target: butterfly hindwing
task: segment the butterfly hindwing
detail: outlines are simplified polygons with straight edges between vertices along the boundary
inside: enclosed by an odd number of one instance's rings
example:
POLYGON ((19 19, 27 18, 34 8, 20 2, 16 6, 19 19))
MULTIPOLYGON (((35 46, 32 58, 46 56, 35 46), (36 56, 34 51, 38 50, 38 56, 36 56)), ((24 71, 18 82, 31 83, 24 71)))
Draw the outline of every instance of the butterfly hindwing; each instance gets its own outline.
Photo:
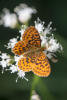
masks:
POLYGON ((41 77, 45 77, 49 76, 49 75, 51 71, 50 65, 47 58, 45 54, 41 51, 41 53, 40 51, 37 55, 35 52, 35 56, 34 59, 36 60, 33 61, 32 68, 33 73, 41 77))
POLYGON ((18 63, 18 67, 25 72, 27 72, 31 71, 31 66, 30 62, 31 64, 31 59, 28 57, 23 57, 19 59, 18 63))
POLYGON ((47 58, 46 59, 46 55, 41 51, 42 52, 38 51, 40 52, 30 53, 32 54, 26 54, 29 55, 25 57, 20 59, 18 62, 18 65, 20 69, 26 72, 31 71, 35 74, 41 77, 45 77, 49 76, 49 75, 51 71, 50 65, 47 58))

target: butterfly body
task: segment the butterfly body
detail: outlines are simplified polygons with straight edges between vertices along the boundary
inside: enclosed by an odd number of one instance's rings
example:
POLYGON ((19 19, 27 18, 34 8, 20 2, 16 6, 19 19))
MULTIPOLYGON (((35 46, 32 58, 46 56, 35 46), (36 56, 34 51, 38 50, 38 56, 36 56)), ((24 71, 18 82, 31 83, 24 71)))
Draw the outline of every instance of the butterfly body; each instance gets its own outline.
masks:
POLYGON ((49 75, 51 71, 50 65, 47 58, 45 53, 42 52, 45 50, 45 47, 41 47, 41 41, 40 36, 38 32, 34 26, 30 26, 30 27, 26 29, 22 37, 22 40, 15 44, 15 45, 12 51, 17 55, 22 55, 23 53, 23 57, 19 59, 18 63, 18 67, 22 70, 26 72, 32 71, 33 73, 41 77, 45 77, 49 76, 49 75))

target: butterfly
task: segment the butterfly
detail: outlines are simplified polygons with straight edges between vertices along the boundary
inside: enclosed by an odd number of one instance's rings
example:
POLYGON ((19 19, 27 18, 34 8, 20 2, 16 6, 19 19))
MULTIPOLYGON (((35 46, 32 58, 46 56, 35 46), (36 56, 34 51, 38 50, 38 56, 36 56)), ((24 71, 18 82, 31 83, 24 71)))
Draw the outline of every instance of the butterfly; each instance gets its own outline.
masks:
POLYGON ((34 26, 31 26, 27 28, 22 36, 22 40, 21 40, 17 42, 12 50, 13 53, 17 55, 22 55, 23 53, 23 57, 20 58, 18 62, 18 67, 25 72, 27 72, 31 71, 38 76, 42 77, 46 77, 50 75, 51 69, 50 65, 45 53, 43 51, 46 49, 42 47, 41 46, 41 39, 39 34, 37 30, 34 26))

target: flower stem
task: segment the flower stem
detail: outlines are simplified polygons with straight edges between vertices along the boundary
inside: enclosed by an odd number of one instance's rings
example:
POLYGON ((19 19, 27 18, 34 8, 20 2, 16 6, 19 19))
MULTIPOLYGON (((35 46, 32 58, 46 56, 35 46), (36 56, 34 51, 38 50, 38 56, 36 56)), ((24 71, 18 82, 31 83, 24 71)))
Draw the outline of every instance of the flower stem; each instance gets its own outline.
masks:
POLYGON ((35 75, 34 76, 32 83, 31 91, 30 96, 30 100, 33 100, 31 99, 32 93, 32 91, 35 90, 39 96, 40 96, 42 100, 55 100, 51 93, 49 91, 45 83, 45 80, 44 82, 42 77, 39 77, 35 75))
POLYGON ((34 90, 35 90, 36 85, 39 81, 40 77, 39 77, 35 75, 34 76, 34 77, 32 81, 32 85, 30 95, 30 100, 31 100, 32 92, 34 90))

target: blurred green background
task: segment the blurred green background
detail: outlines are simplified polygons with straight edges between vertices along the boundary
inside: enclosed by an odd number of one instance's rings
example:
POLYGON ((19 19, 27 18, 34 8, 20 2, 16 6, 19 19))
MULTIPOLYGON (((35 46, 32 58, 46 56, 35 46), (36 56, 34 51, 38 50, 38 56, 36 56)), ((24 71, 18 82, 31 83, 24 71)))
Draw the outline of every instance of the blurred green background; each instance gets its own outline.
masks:
MULTIPOLYGON (((3 8, 7 8, 11 10, 12 11, 15 6, 20 4, 21 3, 25 3, 32 7, 32 6, 36 8, 38 12, 37 14, 33 16, 32 21, 36 20, 38 16, 41 20, 42 20, 46 22, 46 26, 51 20, 53 23, 52 27, 56 27, 56 37, 58 40, 62 45, 64 49, 63 55, 59 55, 58 59, 60 60, 55 64, 54 64, 51 62, 50 61, 52 71, 51 75, 49 77, 45 78, 33 77, 35 76, 31 73, 27 73, 26 75, 29 80, 27 83, 25 80, 19 79, 18 83, 15 82, 16 76, 17 78, 16 74, 10 74, 9 71, 4 73, 2 76, 1 71, 1 67, 0 70, 0 100, 30 100, 30 93, 32 89, 35 89, 38 94, 40 95, 41 99, 42 100, 67 100, 67 2, 63 0, 31 0, 0 0, 0 12, 1 12, 3 8)), ((6 52, 7 51, 3 48, 3 44, 8 42, 8 39, 12 38, 18 35, 18 30, 14 30, 7 28, 2 27, 4 26, 0 26, 0 49, 4 51, 2 52, 6 52)))

